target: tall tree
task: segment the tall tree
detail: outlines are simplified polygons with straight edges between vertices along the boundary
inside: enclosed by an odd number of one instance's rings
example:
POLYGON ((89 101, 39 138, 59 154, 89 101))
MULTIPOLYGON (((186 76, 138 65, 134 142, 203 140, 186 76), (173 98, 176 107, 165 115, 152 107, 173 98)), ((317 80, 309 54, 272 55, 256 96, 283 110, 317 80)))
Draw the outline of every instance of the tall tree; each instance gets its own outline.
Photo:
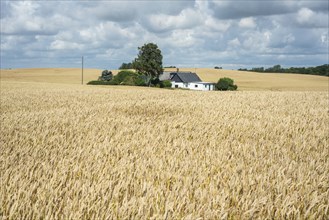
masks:
POLYGON ((122 65, 118 68, 121 69, 133 69, 132 64, 133 63, 122 63, 122 65))
POLYGON ((151 79, 153 79, 158 78, 160 74, 163 70, 162 61, 163 57, 161 53, 161 51, 156 44, 152 43, 147 43, 149 44, 145 44, 141 47, 138 47, 139 53, 138 52, 138 56, 133 62, 133 68, 137 70, 140 74, 142 74, 146 75, 149 79, 148 78, 149 84, 151 79))

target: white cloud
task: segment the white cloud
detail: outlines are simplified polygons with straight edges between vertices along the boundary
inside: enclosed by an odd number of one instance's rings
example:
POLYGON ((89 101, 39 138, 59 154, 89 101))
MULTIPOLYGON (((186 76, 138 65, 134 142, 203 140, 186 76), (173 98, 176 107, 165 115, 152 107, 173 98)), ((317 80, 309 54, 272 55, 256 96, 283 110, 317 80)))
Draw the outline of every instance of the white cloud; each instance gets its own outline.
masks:
POLYGON ((297 21, 302 24, 305 23, 306 23, 314 16, 314 12, 311 10, 307 8, 303 8, 299 10, 298 13, 297 21))
POLYGON ((328 22, 328 3, 320 1, 241 1, 237 3, 233 1, 199 0, 191 1, 161 1, 123 1, 1 1, 1 56, 4 67, 14 65, 26 66, 59 65, 72 65, 74 59, 84 54, 89 62, 90 67, 104 67, 117 68, 123 62, 130 62, 137 54, 137 48, 147 42, 157 43, 163 53, 164 63, 202 66, 225 64, 231 68, 234 64, 269 63, 283 57, 288 57, 279 61, 301 64, 321 64, 327 62, 326 57, 322 55, 327 52, 328 36, 327 32, 328 22), (294 60, 286 54, 294 54, 303 55, 303 60, 294 60))
POLYGON ((202 16, 199 12, 189 8, 184 10, 179 14, 175 16, 171 15, 161 14, 152 14, 149 18, 150 29, 157 32, 168 31, 176 29, 186 29, 199 26, 202 22, 202 16))
POLYGON ((193 30, 175 30, 171 35, 169 38, 168 43, 170 45, 175 48, 181 48, 195 46, 200 45, 198 44, 202 43, 202 39, 199 39, 195 37, 194 32, 193 30))
POLYGON ((257 53, 255 54, 270 52, 271 48, 270 50, 269 43, 271 42, 272 34, 272 33, 268 31, 262 32, 258 31, 254 31, 254 32, 253 32, 250 31, 242 33, 243 40, 244 39, 242 44, 244 49, 249 51, 251 53, 257 53))
POLYGON ((231 48, 232 47, 239 47, 241 44, 238 38, 235 38, 231 40, 228 42, 228 44, 231 48))
POLYGON ((1 20, 1 32, 7 34, 14 34, 28 32, 42 32, 45 27, 41 18, 34 16, 34 14, 37 10, 39 8, 39 4, 34 4, 31 2, 27 2, 23 1, 21 2, 13 2, 10 6, 11 14, 10 18, 9 16, 2 19, 1 20))
POLYGON ((296 19, 299 24, 303 27, 319 27, 328 28, 328 14, 327 14, 320 12, 317 13, 308 8, 302 8, 298 11, 296 19))
POLYGON ((50 49, 57 50, 74 50, 79 49, 77 50, 83 49, 83 45, 73 42, 64 41, 60 40, 55 40, 55 41, 51 43, 50 48, 50 49))
POLYGON ((321 42, 322 44, 326 44, 328 47, 329 40, 328 36, 328 32, 326 33, 321 34, 321 42))
POLYGON ((212 17, 208 16, 206 20, 205 21, 205 26, 207 27, 212 31, 216 31, 225 32, 231 27, 231 23, 233 23, 229 20, 219 20, 212 17))
POLYGON ((242 18, 239 23, 239 27, 244 28, 255 28, 256 26, 256 25, 255 21, 253 17, 250 17, 246 18, 242 18))

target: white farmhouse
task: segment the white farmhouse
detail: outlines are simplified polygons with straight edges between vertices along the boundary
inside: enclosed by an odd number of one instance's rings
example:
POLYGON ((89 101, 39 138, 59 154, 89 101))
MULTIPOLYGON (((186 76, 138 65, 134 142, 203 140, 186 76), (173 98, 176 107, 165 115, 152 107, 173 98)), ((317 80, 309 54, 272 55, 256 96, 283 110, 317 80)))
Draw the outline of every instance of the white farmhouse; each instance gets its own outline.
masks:
POLYGON ((188 72, 174 72, 170 73, 170 79, 172 83, 172 88, 184 88, 188 89, 195 90, 207 91, 214 90, 214 83, 206 82, 202 82, 202 81, 196 73, 188 72))

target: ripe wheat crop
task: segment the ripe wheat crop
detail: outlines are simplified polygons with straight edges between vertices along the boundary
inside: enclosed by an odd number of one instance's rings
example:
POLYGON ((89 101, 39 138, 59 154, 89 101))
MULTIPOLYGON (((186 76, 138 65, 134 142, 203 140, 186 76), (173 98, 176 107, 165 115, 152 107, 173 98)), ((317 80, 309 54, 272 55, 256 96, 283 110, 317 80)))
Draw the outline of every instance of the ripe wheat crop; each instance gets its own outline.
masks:
MULTIPOLYGON (((329 87, 328 81, 328 77, 311 75, 299 74, 258 73, 232 70, 222 70, 206 68, 181 68, 180 71, 187 71, 196 72, 203 81, 212 82, 216 83, 220 78, 227 77, 234 79, 234 82, 238 85, 238 89, 242 91, 259 91, 263 90, 272 91, 328 91, 329 87)), ((0 70, 0 77, 2 82, 9 81, 49 83, 72 84, 81 84, 81 69, 77 68, 31 68, 29 69, 22 69, 0 70)), ((84 69, 84 84, 92 80, 97 80, 103 70, 97 69, 84 69)), ((166 71, 177 71, 173 68, 167 68, 166 71)), ((113 74, 117 74, 119 70, 111 70, 113 74)))
POLYGON ((327 219, 329 211, 329 163, 328 92, 200 92, 129 87, 99 87, 70 85, 5 82, 1 84, 0 189, 0 218, 5 219, 108 219, 265 219, 296 218, 327 219))

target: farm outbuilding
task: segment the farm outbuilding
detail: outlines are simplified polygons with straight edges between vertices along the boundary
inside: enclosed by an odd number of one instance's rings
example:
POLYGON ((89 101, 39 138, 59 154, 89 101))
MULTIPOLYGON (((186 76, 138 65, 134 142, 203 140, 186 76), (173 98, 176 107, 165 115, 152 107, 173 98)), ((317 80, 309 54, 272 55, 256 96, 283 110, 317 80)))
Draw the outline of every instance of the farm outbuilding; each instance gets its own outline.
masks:
POLYGON ((196 73, 188 72, 174 72, 170 73, 170 79, 172 83, 172 88, 184 88, 188 89, 195 90, 207 91, 214 90, 214 83, 206 82, 202 82, 202 81, 196 73))

